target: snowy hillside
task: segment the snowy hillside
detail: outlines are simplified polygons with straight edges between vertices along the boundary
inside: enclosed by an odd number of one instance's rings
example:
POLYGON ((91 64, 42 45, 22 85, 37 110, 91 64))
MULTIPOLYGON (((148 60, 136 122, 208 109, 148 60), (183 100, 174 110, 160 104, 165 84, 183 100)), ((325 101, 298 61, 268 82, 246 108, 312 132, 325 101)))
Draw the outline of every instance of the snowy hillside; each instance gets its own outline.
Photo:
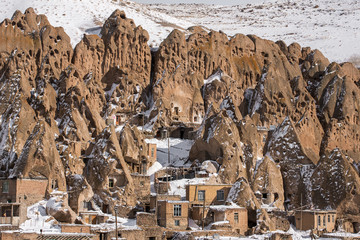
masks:
POLYGON ((29 7, 33 7, 38 14, 45 14, 48 18, 51 24, 56 27, 60 26, 64 28, 66 33, 70 36, 73 47, 80 41, 84 33, 89 34, 98 34, 104 22, 111 14, 114 10, 119 9, 124 10, 128 18, 134 19, 136 25, 140 25, 149 32, 150 37, 149 44, 155 46, 159 45, 161 40, 167 37, 174 27, 181 29, 185 29, 194 24, 184 21, 180 21, 177 19, 151 9, 147 6, 129 1, 97 0, 72 0, 68 1, 60 0, 29 0, 25 1, 19 0, 3 0, 0 12, 0 22, 5 18, 10 18, 16 10, 24 11, 29 7))
POLYGON ((115 0, 73 0, 69 1, 43 0, 3 0, 0 12, 0 19, 11 18, 14 11, 18 9, 22 11, 29 7, 33 7, 37 13, 46 14, 53 26, 62 26, 70 36, 74 45, 79 41, 84 33, 91 34, 97 34, 106 18, 117 8, 124 10, 129 18, 134 18, 136 25, 142 25, 150 34, 149 44, 155 48, 174 28, 185 29, 193 25, 201 25, 209 29, 221 30, 231 36, 237 33, 254 34, 264 38, 276 41, 283 40, 288 44, 296 41, 302 46, 308 46, 319 49, 332 61, 359 61, 360 55, 360 44, 358 40, 360 36, 360 1, 354 0, 337 1, 333 0, 322 0, 314 2, 309 0, 295 1, 288 0, 268 1, 262 4, 258 4, 259 1, 253 1, 257 4, 245 4, 250 1, 239 1, 239 6, 195 5, 182 4, 176 5, 166 5, 162 4, 152 5, 139 4, 131 1, 115 0))
POLYGON ((297 42, 303 47, 308 46, 319 49, 331 61, 347 61, 351 58, 360 58, 360 43, 358 40, 360 36, 360 1, 354 0, 347 0, 343 1, 329 0, 312 1, 308 0, 295 1, 291 0, 283 1, 279 0, 262 4, 247 4, 235 6, 195 5, 191 6, 183 5, 152 5, 151 8, 191 22, 197 25, 201 25, 218 31, 221 30, 231 36, 237 33, 250 34, 254 34, 266 39, 275 41, 282 40, 289 44, 293 42, 297 42))

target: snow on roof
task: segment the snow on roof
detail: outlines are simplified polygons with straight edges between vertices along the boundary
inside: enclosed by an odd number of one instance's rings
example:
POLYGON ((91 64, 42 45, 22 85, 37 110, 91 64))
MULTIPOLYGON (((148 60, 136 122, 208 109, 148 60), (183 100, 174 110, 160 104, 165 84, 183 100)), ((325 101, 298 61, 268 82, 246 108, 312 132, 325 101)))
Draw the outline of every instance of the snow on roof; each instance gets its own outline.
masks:
POLYGON ((219 221, 212 223, 212 225, 222 225, 229 224, 229 221, 219 221))
POLYGON ((305 210, 296 210, 296 212, 300 212, 302 211, 302 212, 317 213, 335 213, 338 211, 334 210, 328 210, 312 209, 307 209, 305 210))
POLYGON ((186 185, 191 186, 200 186, 198 185, 205 186, 228 186, 232 187, 234 185, 230 184, 215 184, 199 183, 191 183, 186 185))
POLYGON ((243 207, 241 207, 235 204, 231 205, 212 205, 209 207, 211 210, 220 211, 224 211, 234 209, 240 209, 245 210, 245 208, 243 207))
POLYGON ((165 202, 178 204, 185 203, 189 203, 189 201, 181 200, 168 200, 164 199, 166 200, 157 200, 160 202, 165 202))
POLYGON ((205 183, 210 179, 208 178, 194 178, 192 179, 184 179, 171 181, 169 182, 170 186, 169 193, 171 195, 179 195, 183 198, 187 197, 186 196, 186 185, 205 183))

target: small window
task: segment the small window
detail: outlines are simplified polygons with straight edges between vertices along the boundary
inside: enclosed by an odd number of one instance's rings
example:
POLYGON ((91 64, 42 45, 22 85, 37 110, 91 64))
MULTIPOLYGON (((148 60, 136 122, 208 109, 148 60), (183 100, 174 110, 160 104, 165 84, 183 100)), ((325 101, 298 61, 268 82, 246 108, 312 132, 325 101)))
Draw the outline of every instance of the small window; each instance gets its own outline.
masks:
POLYGON ((330 215, 328 215, 328 222, 330 222, 330 215))
POLYGON ((8 181, 4 181, 2 184, 2 193, 9 193, 9 182, 8 181))
POLYGON ((85 201, 83 201, 83 208, 88 210, 92 210, 92 206, 91 202, 85 201))
POLYGON ((332 217, 332 222, 334 223, 335 218, 333 214, 332 217))
POLYGON ((142 186, 144 186, 144 181, 140 181, 140 186, 144 187, 142 186))
POLYGON ((237 223, 239 222, 239 218, 238 213, 234 213, 234 222, 237 223))
POLYGON ((57 189, 58 187, 58 181, 55 179, 53 179, 51 183, 52 190, 53 189, 57 189))
POLYGON ((113 188, 114 186, 114 179, 109 179, 109 188, 113 188))
POLYGON ((219 201, 223 201, 224 199, 224 190, 217 190, 217 200, 219 201))
POLYGON ((322 225, 321 224, 321 216, 318 216, 318 226, 322 225))
POLYGON ((154 155, 154 151, 155 151, 153 147, 151 149, 151 156, 153 159, 154 155))
POLYGON ((323 226, 327 225, 326 224, 326 216, 324 214, 323 219, 323 226))
POLYGON ((198 193, 198 200, 200 201, 204 201, 205 199, 205 190, 199 190, 198 193))
POLYGON ((262 193, 262 197, 263 199, 267 199, 268 195, 267 193, 262 193))
POLYGON ((179 107, 175 107, 174 110, 176 115, 178 115, 180 111, 179 107))
POLYGON ((180 226, 180 220, 175 220, 175 224, 174 222, 175 226, 180 226))
POLYGON ((174 216, 181 216, 181 205, 179 204, 175 204, 174 207, 174 216))

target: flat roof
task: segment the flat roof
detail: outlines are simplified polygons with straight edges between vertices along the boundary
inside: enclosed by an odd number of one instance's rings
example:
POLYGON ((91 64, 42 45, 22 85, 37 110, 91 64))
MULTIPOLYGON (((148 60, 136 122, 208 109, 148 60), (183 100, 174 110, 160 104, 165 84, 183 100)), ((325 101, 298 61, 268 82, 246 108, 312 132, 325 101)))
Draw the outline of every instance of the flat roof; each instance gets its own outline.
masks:
POLYGON ((185 186, 233 186, 233 184, 212 184, 201 183, 197 184, 188 184, 185 186))
POLYGON ((316 213, 335 213, 338 211, 334 210, 328 210, 312 209, 309 209, 305 210, 296 210, 296 212, 301 212, 316 213))
POLYGON ((210 209, 218 211, 223 211, 235 209, 242 210, 246 210, 244 209, 246 208, 235 205, 213 205, 209 206, 210 209))
POLYGON ((189 201, 183 200, 159 200, 159 202, 163 202, 174 203, 189 203, 189 201))
POLYGON ((7 206, 16 205, 20 205, 20 203, 19 203, 13 202, 15 203, 0 203, 0 206, 7 206))

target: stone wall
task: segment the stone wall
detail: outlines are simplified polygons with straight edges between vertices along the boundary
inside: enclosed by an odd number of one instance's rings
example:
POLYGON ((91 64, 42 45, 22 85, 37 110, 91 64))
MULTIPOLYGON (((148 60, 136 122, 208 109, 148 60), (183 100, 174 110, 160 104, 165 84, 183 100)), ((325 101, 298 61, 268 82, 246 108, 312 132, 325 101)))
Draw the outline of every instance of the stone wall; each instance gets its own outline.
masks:
POLYGON ((142 212, 138 212, 136 216, 136 222, 138 226, 149 226, 147 227, 156 226, 157 224, 157 222, 156 215, 154 214, 142 212))

